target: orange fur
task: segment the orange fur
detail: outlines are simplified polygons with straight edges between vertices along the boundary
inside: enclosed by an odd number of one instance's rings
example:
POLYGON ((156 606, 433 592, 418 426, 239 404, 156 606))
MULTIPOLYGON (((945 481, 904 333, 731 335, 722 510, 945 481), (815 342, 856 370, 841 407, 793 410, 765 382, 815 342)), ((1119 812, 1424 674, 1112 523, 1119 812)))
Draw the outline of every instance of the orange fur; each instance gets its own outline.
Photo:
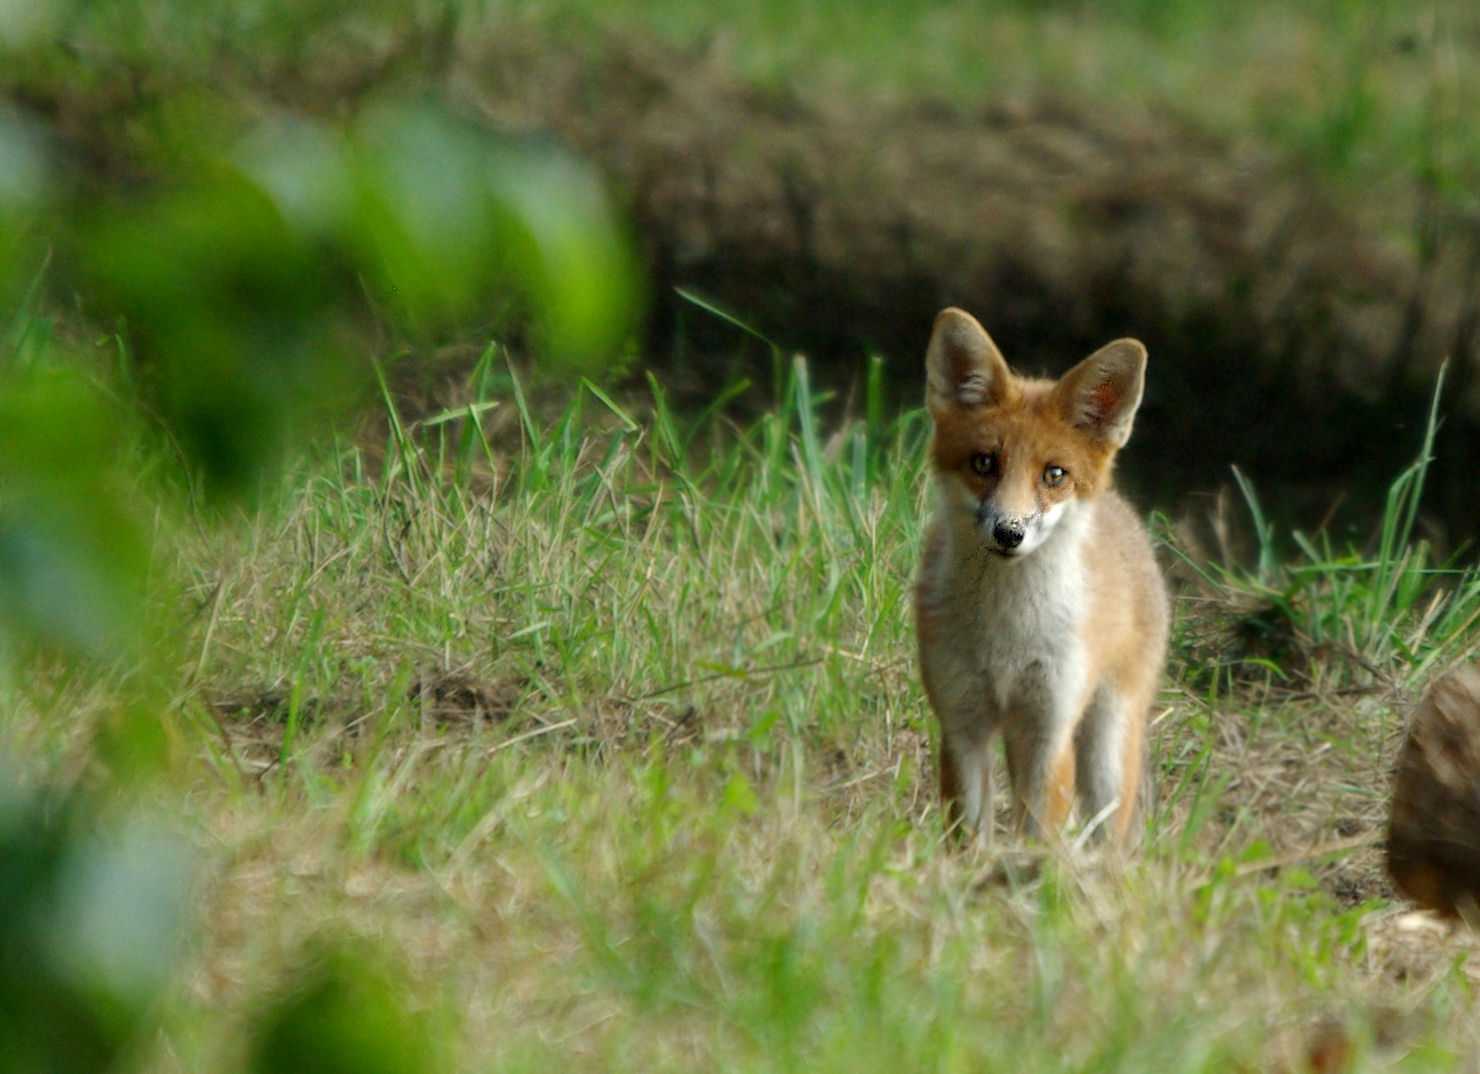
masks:
POLYGON ((1075 758, 1071 745, 1066 744, 1051 763, 1045 810, 1045 823, 1054 829, 1062 826, 1068 819, 1074 802, 1075 758))

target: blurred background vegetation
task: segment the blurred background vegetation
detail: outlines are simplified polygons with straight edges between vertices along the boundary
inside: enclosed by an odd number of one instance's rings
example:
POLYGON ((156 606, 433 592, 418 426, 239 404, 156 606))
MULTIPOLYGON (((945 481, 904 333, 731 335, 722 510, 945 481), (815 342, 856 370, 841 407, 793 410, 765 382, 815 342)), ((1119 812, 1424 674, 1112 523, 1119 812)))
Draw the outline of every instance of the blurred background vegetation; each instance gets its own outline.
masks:
MULTIPOLYGON (((1157 478, 1140 491, 1165 508, 1222 485, 1236 462, 1301 520, 1325 518, 1340 487, 1357 520, 1420 439, 1422 414, 1441 362, 1450 360, 1452 401, 1428 517, 1436 533, 1460 544, 1479 518, 1462 476, 1480 441, 1480 208, 1477 204, 1480 16, 1462 0, 1211 3, 802 3, 371 2, 363 5, 18 3, 8 6, 7 122, 12 200, 40 182, 62 207, 138 198, 210 159, 262 153, 254 167, 302 247, 338 227, 341 255, 365 258, 352 312, 415 315, 376 322, 369 347, 386 357, 415 349, 423 360, 397 387, 430 389, 428 354, 467 368, 493 325, 519 354, 539 347, 511 316, 511 294, 564 309, 544 327, 576 335, 603 327, 630 342, 620 373, 654 369, 699 403, 769 364, 769 349, 681 295, 698 294, 785 351, 802 350, 845 399, 872 355, 883 355, 899 399, 914 403, 919 347, 933 311, 950 302, 976 310, 1015 361, 1051 372, 1115 334, 1143 336, 1157 365, 1136 461, 1154 461, 1157 478), (523 225, 552 231, 516 239, 486 214, 481 228, 459 226, 469 193, 439 167, 426 130, 364 132, 410 101, 434 102, 479 135, 561 148, 593 167, 579 182, 604 185, 633 234, 647 306, 637 326, 601 307, 591 286, 623 272, 556 248, 562 212, 523 212, 523 225), (419 211, 360 199, 349 223, 320 203, 344 166, 424 198, 419 211), (468 268, 481 251, 473 233, 501 245, 505 265, 519 242, 544 242, 539 264, 501 282, 468 268), (385 160, 349 165, 314 141, 323 125, 357 129, 385 160), (50 172, 28 158, 35 143, 49 153, 50 172)), ((45 277, 47 295, 87 294, 78 311, 99 321, 157 289, 139 275, 83 282, 60 255, 45 277)), ((560 174, 506 169, 503 213, 534 188, 548 205, 578 201, 560 174)), ((197 223, 193 242, 222 240, 197 223)), ((7 259, 23 277, 36 258, 7 259)))
MULTIPOLYGON (((1480 435, 1480 10, 1468 0, 928 2, 493 0, 191 0, 7 0, 0 4, 0 653, 10 685, 45 667, 61 693, 80 676, 106 679, 117 700, 87 735, 86 764, 0 776, 0 1070, 111 1070, 153 1031, 190 934, 191 860, 162 810, 181 733, 164 716, 185 686, 171 534, 225 525, 275 487, 285 461, 313 438, 387 435, 361 426, 365 405, 387 393, 404 413, 430 417, 484 404, 510 387, 502 359, 556 385, 583 374, 625 399, 655 374, 682 411, 763 405, 775 355, 805 351, 838 419, 869 406, 914 406, 929 319, 946 303, 972 308, 1020 366, 1056 373, 1112 335, 1138 334, 1152 350, 1151 386, 1126 471, 1148 502, 1172 510, 1222 486, 1235 463, 1291 518, 1362 520, 1420 444, 1440 363, 1451 363, 1424 520, 1441 545, 1463 546, 1480 515, 1469 481, 1480 435)), ((240 1032, 244 1069, 433 1070, 438 1038, 381 954, 332 936, 303 955, 240 1032)))

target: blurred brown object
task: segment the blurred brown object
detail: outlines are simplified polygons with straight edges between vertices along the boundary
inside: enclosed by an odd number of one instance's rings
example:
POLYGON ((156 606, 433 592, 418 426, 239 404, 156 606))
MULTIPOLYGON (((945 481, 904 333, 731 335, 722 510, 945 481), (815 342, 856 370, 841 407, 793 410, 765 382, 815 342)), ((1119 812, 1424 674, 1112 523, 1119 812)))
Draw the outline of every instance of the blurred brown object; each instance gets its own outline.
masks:
POLYGON ((1389 871, 1398 889, 1416 902, 1449 918, 1460 917, 1473 926, 1480 926, 1480 666, 1466 666, 1447 673, 1433 684, 1414 714, 1398 765, 1392 806, 1387 852, 1389 871))
POLYGON ((1344 1074, 1353 1068, 1356 1053, 1350 1032, 1344 1022, 1336 1015, 1326 1015, 1312 1028, 1306 1047, 1306 1065, 1311 1074, 1344 1074))

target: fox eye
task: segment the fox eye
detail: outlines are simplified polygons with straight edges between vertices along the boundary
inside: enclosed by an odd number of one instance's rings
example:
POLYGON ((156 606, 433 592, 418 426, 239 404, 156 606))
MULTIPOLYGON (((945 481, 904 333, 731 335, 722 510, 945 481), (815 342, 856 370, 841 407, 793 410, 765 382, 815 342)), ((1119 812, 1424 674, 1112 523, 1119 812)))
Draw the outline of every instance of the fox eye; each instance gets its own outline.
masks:
POLYGON ((1061 486, 1068 475, 1065 469, 1055 464, 1050 464, 1045 469, 1042 476, 1043 484, 1049 487, 1056 487, 1061 486))
POLYGON ((977 453, 972 455, 970 462, 973 472, 980 476, 986 477, 991 476, 996 472, 997 462, 995 454, 977 453))

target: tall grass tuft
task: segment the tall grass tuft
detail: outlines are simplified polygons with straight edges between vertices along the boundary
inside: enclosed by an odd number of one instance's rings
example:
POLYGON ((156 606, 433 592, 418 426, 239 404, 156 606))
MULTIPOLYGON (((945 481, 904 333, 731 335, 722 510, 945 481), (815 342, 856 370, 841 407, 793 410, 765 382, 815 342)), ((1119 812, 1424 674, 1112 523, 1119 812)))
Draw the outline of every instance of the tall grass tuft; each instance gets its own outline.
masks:
POLYGON ((1421 498, 1439 428, 1444 377, 1442 370, 1434 389, 1418 456, 1391 481, 1367 546, 1337 546, 1328 532, 1282 534, 1265 513, 1252 483, 1238 470, 1233 473, 1249 519, 1254 548, 1252 565, 1206 560, 1173 541, 1172 552, 1217 598, 1216 607, 1234 610, 1235 625, 1246 637, 1256 634, 1262 643, 1251 646, 1252 658, 1278 677, 1339 688, 1364 682, 1400 685, 1423 679, 1437 666, 1468 658, 1480 645, 1473 628, 1480 619, 1480 571, 1460 564, 1465 547, 1436 563, 1430 543, 1419 533, 1421 498))

